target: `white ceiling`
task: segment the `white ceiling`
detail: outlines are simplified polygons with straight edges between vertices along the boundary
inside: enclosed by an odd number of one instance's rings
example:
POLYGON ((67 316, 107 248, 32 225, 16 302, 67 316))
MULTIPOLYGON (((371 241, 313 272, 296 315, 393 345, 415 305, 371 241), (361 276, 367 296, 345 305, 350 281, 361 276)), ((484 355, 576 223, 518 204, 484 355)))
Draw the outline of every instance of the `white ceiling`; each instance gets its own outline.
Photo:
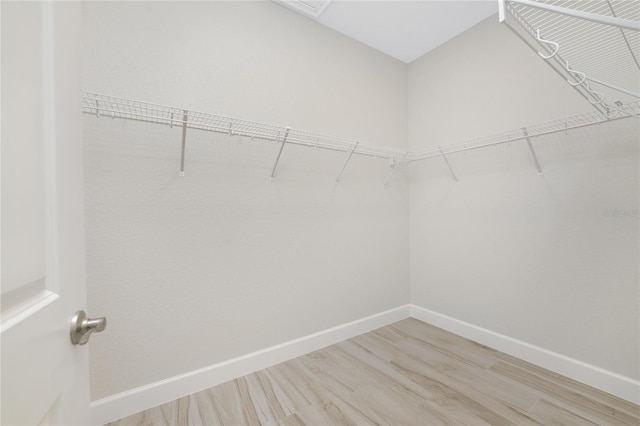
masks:
POLYGON ((273 0, 328 27, 406 63, 409 63, 495 13, 498 9, 497 0, 415 0, 411 1, 397 0, 376 1, 365 0, 273 0))

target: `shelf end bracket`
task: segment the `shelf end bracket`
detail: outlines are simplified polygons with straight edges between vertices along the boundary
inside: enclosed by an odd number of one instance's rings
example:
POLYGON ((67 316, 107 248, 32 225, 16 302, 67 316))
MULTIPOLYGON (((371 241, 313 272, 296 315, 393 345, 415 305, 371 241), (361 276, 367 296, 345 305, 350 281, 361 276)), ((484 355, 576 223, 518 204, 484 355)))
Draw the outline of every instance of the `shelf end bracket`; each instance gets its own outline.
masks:
POLYGON ((409 153, 408 150, 399 161, 398 160, 390 174, 387 177, 383 185, 385 187, 391 178, 393 176, 400 165, 402 163, 403 163, 409 153))
POLYGON ((182 139, 181 152, 180 171, 179 175, 182 177, 185 176, 184 169, 185 158, 186 142, 187 121, 188 117, 188 110, 183 110, 182 131, 182 139))
POLYGON ((532 144, 530 137, 526 128, 522 128, 528 146, 534 161, 539 176, 542 176, 542 170, 538 159, 535 151, 532 144))
POLYGON ((448 160, 442 148, 440 147, 439 146, 439 150, 441 154, 441 155, 445 162, 453 178, 456 182, 460 182, 459 181, 448 160))
POLYGON ((356 142, 356 143, 353 147, 349 153, 345 162, 336 179, 336 182, 339 182, 342 175, 344 171, 352 156, 356 149, 359 144, 359 142, 356 142))

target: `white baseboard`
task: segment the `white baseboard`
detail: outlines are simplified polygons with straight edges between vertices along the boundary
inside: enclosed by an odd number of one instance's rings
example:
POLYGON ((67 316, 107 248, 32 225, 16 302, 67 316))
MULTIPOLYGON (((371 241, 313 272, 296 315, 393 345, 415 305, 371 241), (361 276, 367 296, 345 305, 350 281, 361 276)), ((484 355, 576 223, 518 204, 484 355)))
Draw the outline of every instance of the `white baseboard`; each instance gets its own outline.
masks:
POLYGON ((630 378, 533 345, 424 308, 414 305, 410 305, 410 315, 414 318, 446 330, 471 340, 521 359, 619 397, 636 404, 640 404, 640 382, 630 378))
POLYGON ((123 392, 92 402, 91 407, 92 422, 95 426, 104 424, 234 379, 362 334, 409 317, 417 319, 568 377, 640 405, 640 382, 586 363, 424 308, 414 305, 406 305, 316 333, 259 351, 123 392))
POLYGON ((91 403, 92 424, 101 425, 139 412, 254 372, 376 329, 409 317, 411 305, 406 305, 335 327, 249 354, 173 377, 100 399, 91 403))

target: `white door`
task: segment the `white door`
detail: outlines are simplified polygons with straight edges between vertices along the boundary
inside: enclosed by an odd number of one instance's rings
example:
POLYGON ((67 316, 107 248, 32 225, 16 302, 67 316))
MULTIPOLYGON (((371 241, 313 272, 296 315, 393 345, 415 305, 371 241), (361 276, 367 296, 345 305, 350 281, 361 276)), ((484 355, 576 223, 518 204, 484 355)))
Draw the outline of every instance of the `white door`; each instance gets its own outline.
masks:
POLYGON ((1 23, 1 134, 2 138, 1 231, 2 252, 0 330, 1 352, 1 425, 89 424, 88 354, 86 345, 71 345, 69 322, 75 311, 86 308, 83 201, 82 146, 80 107, 80 44, 81 17, 80 2, 0 2, 1 23))

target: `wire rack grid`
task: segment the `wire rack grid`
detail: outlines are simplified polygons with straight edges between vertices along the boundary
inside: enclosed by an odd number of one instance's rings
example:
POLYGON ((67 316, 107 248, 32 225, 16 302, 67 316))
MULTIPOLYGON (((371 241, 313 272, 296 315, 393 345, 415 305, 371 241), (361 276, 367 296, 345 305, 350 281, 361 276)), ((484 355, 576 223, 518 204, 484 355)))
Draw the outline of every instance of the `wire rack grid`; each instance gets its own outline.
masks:
POLYGON ((392 160, 396 167, 410 162, 522 140, 526 140, 534 137, 594 125, 608 121, 628 118, 635 115, 640 115, 640 100, 619 106, 618 110, 607 116, 595 111, 535 124, 457 143, 420 151, 410 151, 363 144, 348 139, 328 136, 312 132, 240 119, 205 113, 151 103, 85 92, 82 101, 82 112, 100 117, 108 117, 155 123, 171 126, 196 129, 275 142, 282 142, 309 147, 313 147, 392 160))
MULTIPOLYGON (((539 9, 527 4, 522 4, 515 0, 504 0, 506 16, 505 22, 511 30, 545 58, 548 64, 566 80, 601 113, 608 117, 618 108, 618 104, 636 101, 640 97, 638 86, 640 79, 640 39, 637 32, 626 29, 539 9), (551 43, 543 43, 539 41, 542 36, 551 43), (558 43, 554 49, 552 43, 558 43)), ((599 16, 624 19, 630 22, 636 22, 640 17, 640 7, 637 1, 595 1, 539 0, 534 3, 561 7, 567 10, 590 13, 599 16)))
POLYGON ((385 147, 360 143, 354 140, 330 136, 307 131, 207 113, 95 93, 84 92, 82 102, 82 111, 87 114, 155 123, 213 132, 275 142, 280 142, 286 139, 286 143, 349 153, 398 161, 405 156, 406 151, 385 147))
MULTIPOLYGON (((622 113, 618 113, 614 116, 610 118, 606 118, 596 111, 589 112, 568 117, 535 124, 478 138, 471 139, 460 143, 445 145, 440 147, 427 150, 412 152, 408 160, 411 162, 466 151, 508 143, 521 140, 525 140, 540 136, 598 124, 609 121, 629 118, 629 116, 622 113)), ((640 101, 626 104, 620 107, 620 111, 632 114, 640 114, 640 101)))

